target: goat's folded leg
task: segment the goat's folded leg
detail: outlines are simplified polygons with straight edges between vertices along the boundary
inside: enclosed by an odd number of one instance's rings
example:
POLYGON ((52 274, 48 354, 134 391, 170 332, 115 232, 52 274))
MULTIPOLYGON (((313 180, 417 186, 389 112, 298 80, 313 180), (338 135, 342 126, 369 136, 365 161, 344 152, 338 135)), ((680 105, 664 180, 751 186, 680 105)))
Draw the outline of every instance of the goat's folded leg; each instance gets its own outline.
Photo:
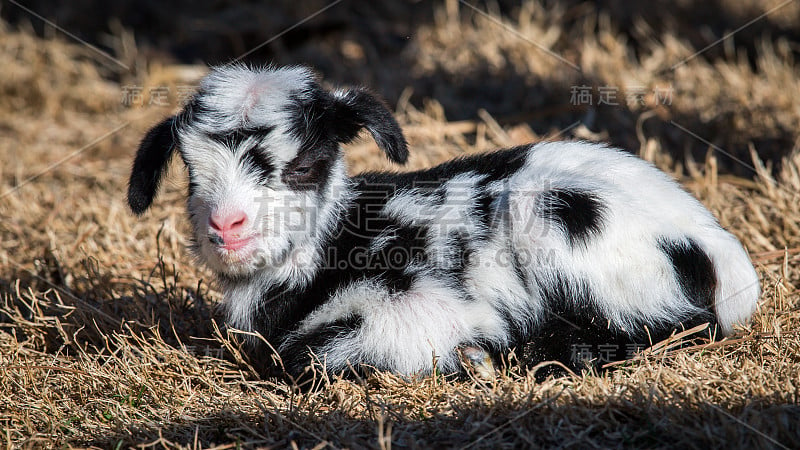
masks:
POLYGON ((487 381, 495 379, 495 370, 493 362, 489 352, 477 347, 471 346, 459 346, 458 350, 462 366, 469 372, 475 375, 477 379, 487 381))

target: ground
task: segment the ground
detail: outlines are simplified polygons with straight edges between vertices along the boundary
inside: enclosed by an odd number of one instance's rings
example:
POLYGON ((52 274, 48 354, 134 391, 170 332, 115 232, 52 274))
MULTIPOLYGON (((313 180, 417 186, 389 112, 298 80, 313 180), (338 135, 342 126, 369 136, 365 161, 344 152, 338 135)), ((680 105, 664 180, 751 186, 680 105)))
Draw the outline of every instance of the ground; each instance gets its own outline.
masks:
POLYGON ((800 443, 800 131, 800 1, 749 0, 622 2, 547 1, 540 3, 446 1, 241 3, 212 1, 174 3, 82 0, 55 7, 35 0, 3 3, 0 12, 0 372, 0 439, 7 447, 192 448, 268 447, 347 448, 505 447, 792 448, 800 443), (602 140, 628 149, 673 175, 743 241, 760 274, 763 291, 754 319, 726 341, 680 349, 661 342, 615 370, 536 381, 534 373, 508 369, 491 382, 453 380, 437 375, 408 380, 379 372, 353 382, 319 376, 319 390, 301 393, 280 381, 258 379, 215 308, 221 297, 208 272, 195 264, 185 249, 185 172, 177 161, 154 208, 139 220, 126 209, 125 192, 132 155, 144 131, 178 107, 210 64, 239 59, 251 64, 312 64, 330 84, 366 85, 385 98, 398 115, 413 153, 407 168, 392 167, 367 138, 346 147, 351 170, 421 168, 453 156, 548 139, 602 140))

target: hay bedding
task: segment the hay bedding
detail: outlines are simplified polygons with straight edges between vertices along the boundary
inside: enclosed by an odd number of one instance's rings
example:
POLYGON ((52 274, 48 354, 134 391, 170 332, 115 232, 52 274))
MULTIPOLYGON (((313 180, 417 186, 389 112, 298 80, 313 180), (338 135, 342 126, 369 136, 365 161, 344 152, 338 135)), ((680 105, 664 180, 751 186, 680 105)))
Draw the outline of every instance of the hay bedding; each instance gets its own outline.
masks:
MULTIPOLYGON (((9 447, 60 447, 65 446, 190 448, 275 447, 378 447, 382 448, 559 446, 564 447, 693 447, 792 448, 800 441, 800 337, 797 332, 800 321, 800 155, 797 130, 800 117, 800 81, 793 53, 798 43, 779 36, 755 42, 749 59, 725 52, 694 58, 672 71, 670 65, 700 50, 675 29, 655 31, 636 21, 626 35, 616 29, 611 5, 594 15, 583 6, 528 4, 500 18, 487 19, 467 6, 449 2, 417 28, 404 52, 374 65, 379 55, 367 40, 326 38, 290 53, 274 47, 277 62, 309 61, 324 66, 329 50, 342 52, 358 80, 381 80, 375 87, 394 102, 413 150, 409 169, 427 166, 452 156, 554 137, 609 140, 627 146, 679 178, 747 246, 761 276, 764 293, 753 322, 730 339, 704 347, 676 348, 672 342, 661 343, 607 374, 581 374, 537 383, 533 374, 505 369, 492 383, 447 380, 438 375, 410 381, 381 373, 353 382, 318 376, 319 390, 300 394, 281 382, 257 379, 213 307, 220 297, 204 271, 194 265, 184 250, 183 173, 177 163, 152 213, 139 222, 125 209, 123 193, 131 156, 142 131, 177 106, 181 90, 195 82, 205 69, 116 52, 135 69, 127 72, 80 45, 2 25, 0 44, 0 217, 0 440, 9 447), (570 102, 570 86, 617 86, 620 100, 616 106, 570 102), (672 87, 671 104, 627 102, 627 91, 672 87), (580 73, 530 46, 532 40, 582 66, 580 73), (141 97, 123 101, 127 86, 142 86, 141 97), (167 86, 166 97, 153 102, 151 87, 167 86), (497 21, 516 31, 505 33, 497 21)), ((388 167, 367 140, 347 148, 352 171, 388 167)), ((750 1, 747 8, 723 2, 721 7, 734 18, 755 17, 776 5, 750 1)), ((798 29, 796 1, 770 17, 777 30, 798 29)), ((345 80, 334 66, 327 78, 345 80)), ((123 31, 113 38, 131 43, 123 31)))

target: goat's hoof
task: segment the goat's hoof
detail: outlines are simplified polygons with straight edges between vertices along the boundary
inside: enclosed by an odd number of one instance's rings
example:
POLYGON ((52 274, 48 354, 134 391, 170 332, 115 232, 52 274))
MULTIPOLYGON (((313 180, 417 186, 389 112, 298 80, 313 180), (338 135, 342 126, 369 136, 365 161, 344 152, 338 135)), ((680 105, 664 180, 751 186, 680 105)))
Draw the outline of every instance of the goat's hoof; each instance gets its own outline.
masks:
POLYGON ((470 346, 458 347, 459 354, 462 364, 468 372, 473 373, 477 379, 484 381, 489 381, 495 379, 495 368, 489 353, 482 349, 470 346))

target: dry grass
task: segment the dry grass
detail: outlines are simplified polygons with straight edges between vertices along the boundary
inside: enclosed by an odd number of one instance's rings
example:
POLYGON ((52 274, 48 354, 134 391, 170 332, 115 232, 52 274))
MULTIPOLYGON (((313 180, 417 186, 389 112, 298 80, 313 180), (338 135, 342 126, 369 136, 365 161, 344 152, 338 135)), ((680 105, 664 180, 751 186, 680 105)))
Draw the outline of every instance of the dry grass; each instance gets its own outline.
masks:
MULTIPOLYGON (((447 380, 439 376, 407 381, 383 373, 355 382, 320 378, 321 390, 299 394, 283 383, 256 379, 213 307, 220 298, 206 271, 193 265, 184 248, 183 173, 177 164, 154 209, 140 222, 125 209, 124 192, 131 157, 142 131, 177 105, 178 88, 194 83, 205 69, 138 54, 125 29, 110 38, 130 71, 77 44, 0 25, 0 296, 0 438, 7 447, 200 448, 264 447, 580 447, 788 448, 800 443, 800 265, 800 132, 800 71, 794 59, 799 43, 777 33, 751 42, 749 53, 726 40, 712 55, 699 55, 671 71, 671 66, 701 49, 684 31, 681 17, 667 15, 657 30, 635 15, 623 25, 612 6, 596 11, 579 2, 532 3, 489 20, 465 5, 450 0, 416 28, 402 52, 381 59, 380 50, 354 32, 313 41, 295 53, 273 47, 276 62, 345 58, 341 69, 331 68, 330 79, 368 81, 395 104, 413 150, 409 168, 424 167, 451 156, 555 137, 608 140, 629 147, 682 180, 746 245, 761 275, 764 293, 754 321, 730 340, 702 348, 657 348, 605 375, 587 374, 535 383, 533 374, 505 371, 492 384, 447 380), (659 87, 672 87, 672 104, 626 102, 626 94, 643 87, 648 93, 659 87), (571 103, 570 87, 584 85, 595 88, 594 105, 571 103), (596 105, 598 87, 619 87, 619 105, 596 105), (148 105, 151 86, 169 86, 169 106, 148 105), (130 106, 120 101, 126 86, 143 86, 144 99, 130 106), (542 47, 581 67, 580 73, 544 51, 542 47), (580 124, 559 135, 558 130, 579 120, 580 124), (318 44, 320 56, 308 49, 318 44)), ((732 29, 780 3, 729 1, 715 5, 732 29)), ((353 170, 390 167, 367 140, 347 148, 353 170)), ((794 2, 763 19, 780 30, 798 30, 800 3, 794 2)))

